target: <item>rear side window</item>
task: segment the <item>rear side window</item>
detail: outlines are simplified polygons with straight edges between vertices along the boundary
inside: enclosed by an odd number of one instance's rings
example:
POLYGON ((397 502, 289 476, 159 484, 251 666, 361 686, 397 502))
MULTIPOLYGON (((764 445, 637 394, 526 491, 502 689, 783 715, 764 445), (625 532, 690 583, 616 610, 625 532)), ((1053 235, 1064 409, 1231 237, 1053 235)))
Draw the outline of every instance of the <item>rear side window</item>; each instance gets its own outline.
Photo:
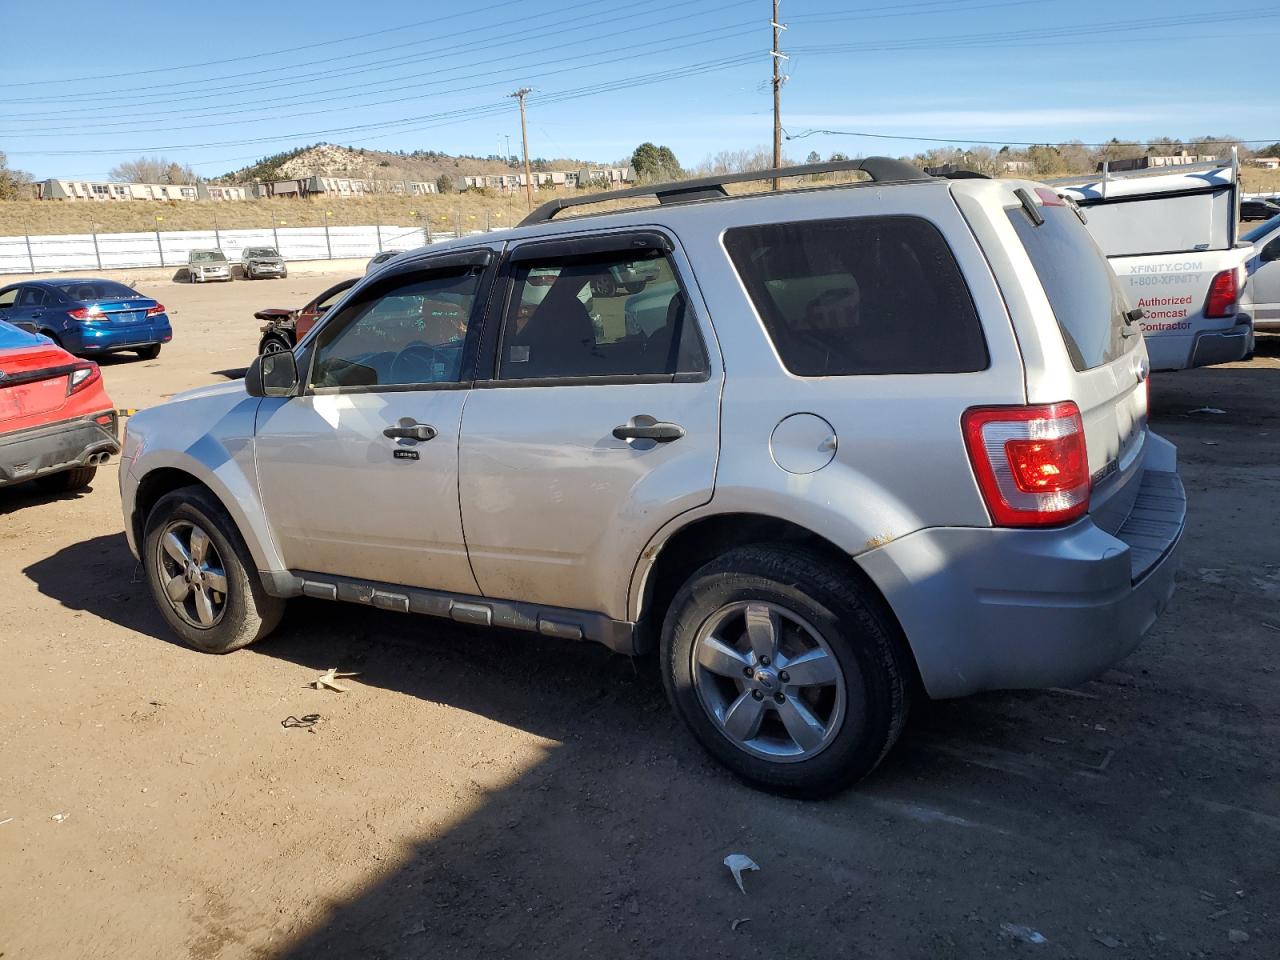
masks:
POLYGON ((1041 225, 1035 225, 1021 206, 1006 209, 1010 220, 1030 258, 1052 308, 1074 368, 1081 371, 1107 364, 1125 352, 1124 331, 1127 307, 1113 272, 1077 215, 1067 206, 1042 206, 1038 208, 1044 219, 1041 225))
POLYGON ((16 304, 19 307, 36 307, 44 305, 47 298, 44 291, 35 287, 23 287, 19 293, 16 304))
POLYGON ((917 217, 871 217, 749 226, 731 229, 725 233, 724 245, 786 369, 803 377, 974 372, 988 367, 988 353, 979 318, 954 256, 936 227, 917 217))

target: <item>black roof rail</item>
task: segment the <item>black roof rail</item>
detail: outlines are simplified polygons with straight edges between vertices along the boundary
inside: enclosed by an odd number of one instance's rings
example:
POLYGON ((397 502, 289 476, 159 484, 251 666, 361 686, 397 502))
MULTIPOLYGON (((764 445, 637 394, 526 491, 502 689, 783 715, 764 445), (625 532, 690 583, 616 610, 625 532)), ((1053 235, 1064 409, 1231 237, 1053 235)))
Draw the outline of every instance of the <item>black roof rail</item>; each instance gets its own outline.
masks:
POLYGON ((925 181, 933 179, 909 163, 886 157, 870 157, 859 160, 835 161, 722 175, 636 187, 587 195, 582 197, 556 199, 539 206, 521 222, 520 227, 549 222, 562 210, 572 207, 634 197, 653 196, 661 204, 723 198, 729 196, 724 186, 731 183, 750 182, 848 171, 865 173, 875 182, 925 181))

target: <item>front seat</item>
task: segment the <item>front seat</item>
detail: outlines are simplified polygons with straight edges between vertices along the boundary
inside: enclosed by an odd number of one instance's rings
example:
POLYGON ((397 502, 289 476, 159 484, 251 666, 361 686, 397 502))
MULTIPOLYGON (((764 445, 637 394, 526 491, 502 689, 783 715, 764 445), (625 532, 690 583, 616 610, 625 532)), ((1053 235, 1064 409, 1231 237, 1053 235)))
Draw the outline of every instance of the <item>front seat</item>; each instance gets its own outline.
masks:
POLYGON ((577 296, 581 285, 565 284, 561 279, 554 285, 521 330, 505 349, 503 376, 528 378, 589 375, 596 364, 594 327, 590 314, 577 296))

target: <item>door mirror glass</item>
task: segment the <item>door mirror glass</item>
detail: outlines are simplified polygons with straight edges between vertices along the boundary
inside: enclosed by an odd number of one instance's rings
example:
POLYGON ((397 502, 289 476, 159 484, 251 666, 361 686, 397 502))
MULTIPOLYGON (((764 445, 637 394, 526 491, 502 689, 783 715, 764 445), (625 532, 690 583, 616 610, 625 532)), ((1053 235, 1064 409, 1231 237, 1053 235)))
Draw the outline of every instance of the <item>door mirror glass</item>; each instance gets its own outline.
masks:
POLYGON ((287 351, 258 356, 252 363, 245 375, 246 392, 252 397, 289 397, 295 395, 299 379, 296 361, 293 353, 287 351))
POLYGON ((1271 262, 1280 259, 1280 237, 1267 244, 1262 251, 1260 258, 1262 262, 1271 262))

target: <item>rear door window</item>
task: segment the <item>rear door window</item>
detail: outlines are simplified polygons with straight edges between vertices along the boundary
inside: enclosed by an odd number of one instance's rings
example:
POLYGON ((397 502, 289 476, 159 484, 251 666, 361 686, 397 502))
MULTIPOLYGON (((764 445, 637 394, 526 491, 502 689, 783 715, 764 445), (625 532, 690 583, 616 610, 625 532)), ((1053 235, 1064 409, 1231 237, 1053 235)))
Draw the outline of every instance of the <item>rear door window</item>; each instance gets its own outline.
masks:
POLYGON ((1044 205, 1038 208, 1045 222, 1037 226, 1021 206, 1008 208, 1007 214, 1032 263, 1051 306, 1074 368, 1081 371, 1104 365, 1116 359, 1125 352, 1126 303, 1112 270, 1078 216, 1067 206, 1044 205))
POLYGON ((923 218, 893 216, 793 222, 728 229, 723 243, 784 365, 790 373, 803 377, 974 372, 987 368, 989 358, 981 323, 956 260, 939 230, 923 218))
POLYGON ((31 308, 43 306, 46 301, 46 295, 44 291, 35 287, 23 287, 18 297, 16 305, 19 307, 31 308))

